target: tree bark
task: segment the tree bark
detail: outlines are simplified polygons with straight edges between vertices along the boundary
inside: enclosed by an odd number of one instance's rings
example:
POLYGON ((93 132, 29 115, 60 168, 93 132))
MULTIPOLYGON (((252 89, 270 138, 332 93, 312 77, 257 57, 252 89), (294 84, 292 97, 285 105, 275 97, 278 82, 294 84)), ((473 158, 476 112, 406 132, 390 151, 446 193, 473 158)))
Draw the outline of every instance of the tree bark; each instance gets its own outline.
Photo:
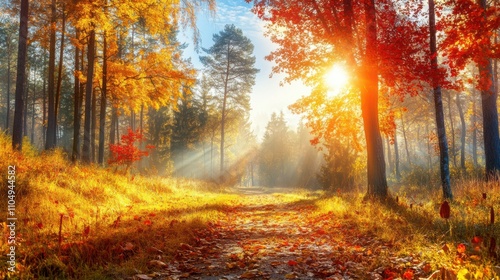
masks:
MULTIPOLYGON (((484 52, 484 62, 479 64, 479 73, 481 77, 487 77, 491 82, 487 89, 483 85, 481 91, 483 119, 483 128, 484 148, 486 165, 485 170, 486 179, 489 180, 495 179, 496 180, 500 180, 500 143, 497 99, 498 93, 495 89, 495 84, 493 72, 492 62, 491 58, 486 56, 489 50, 485 49, 484 52)), ((486 12, 487 6, 486 0, 479 0, 481 6, 486 12)))
POLYGON ((406 132, 406 128, 404 120, 404 117, 402 113, 401 115, 401 125, 403 136, 405 147, 405 148, 407 159, 408 164, 411 168, 412 163, 411 160, 411 156, 409 150, 409 146, 406 132))
POLYGON ((395 130, 394 141, 395 160, 395 168, 396 178, 397 182, 400 182, 401 177, 400 170, 400 164, 399 147, 399 143, 397 137, 397 130, 395 130))
MULTIPOLYGON (((32 109, 31 122, 31 127, 30 134, 31 144, 34 145, 35 137, 35 113, 36 93, 36 86, 35 77, 33 77, 33 91, 31 109, 32 109)), ((33 76, 35 76, 36 72, 36 64, 34 67, 33 76)))
POLYGON ((117 115, 117 111, 116 107, 112 104, 111 115, 110 131, 109 142, 111 144, 115 144, 116 135, 117 127, 118 116, 117 115))
POLYGON ((444 199, 453 199, 450 182, 449 161, 448 146, 445 127, 441 88, 439 84, 438 76, 437 52, 435 19, 434 4, 434 0, 429 0, 429 21, 430 41, 431 63, 431 71, 433 88, 436 124, 438 138, 440 157, 440 165, 441 183, 444 199))
POLYGON ((394 164, 392 156, 391 149, 390 137, 388 135, 386 138, 387 153, 387 157, 389 168, 388 172, 390 173, 390 174, 394 172, 394 164))
MULTIPOLYGON (((473 104, 471 119, 471 123, 473 128, 472 133, 472 154, 474 167, 477 167, 478 165, 477 143, 478 142, 477 131, 478 131, 477 124, 477 110, 476 99, 474 95, 472 95, 472 106, 473 104)), ((474 89, 472 89, 472 90, 474 94, 474 89)))
POLYGON ((27 44, 28 28, 29 4, 29 0, 21 0, 19 34, 18 49, 17 70, 16 81, 15 104, 14 120, 12 140, 12 148, 21 151, 22 149, 23 116, 24 104, 23 96, 24 92, 24 85, 26 73, 27 44))
POLYGON ((100 111, 99 122, 100 120, 99 131, 99 142, 98 163, 102 166, 104 163, 104 158, 105 136, 105 123, 106 117, 107 95, 107 43, 106 32, 104 32, 103 39, 103 62, 102 83, 100 111))
POLYGON ((460 152, 460 166, 461 170, 464 175, 466 170, 465 161, 465 148, 466 142, 465 144, 466 138, 466 125, 464 113, 460 99, 460 95, 456 95, 456 104, 458 109, 461 125, 460 137, 461 143, 460 152))
POLYGON ((61 41, 60 45, 60 49, 58 67, 58 74, 56 91, 55 104, 55 120, 56 118, 55 126, 56 134, 57 132, 57 120, 59 111, 60 103, 61 88, 62 82, 62 69, 64 58, 64 49, 65 43, 64 45, 65 37, 65 29, 66 21, 64 4, 63 3, 62 20, 61 41))
POLYGON ((85 106, 84 134, 82 153, 82 158, 83 162, 87 163, 91 163, 91 149, 90 151, 91 139, 90 135, 91 133, 91 123, 92 107, 93 83, 94 67, 95 53, 95 31, 91 30, 89 34, 87 56, 87 79, 86 83, 85 106))
POLYGON ((24 100, 25 100, 24 104, 24 108, 23 113, 24 111, 23 120, 23 137, 27 137, 28 135, 28 128, 27 124, 28 116, 28 110, 29 90, 29 72, 31 71, 29 65, 29 63, 26 70, 25 80, 24 83, 25 84, 24 93, 24 100))
POLYGON ((50 32, 49 47, 48 88, 48 110, 46 140, 45 146, 45 150, 50 150, 56 148, 56 126, 55 103, 55 76, 54 78, 55 70, 55 55, 56 33, 56 0, 52 0, 51 5, 51 13, 50 32))
MULTIPOLYGON (((73 127, 73 135, 72 158, 71 156, 72 162, 76 162, 80 157, 80 138, 81 116, 81 110, 80 93, 81 95, 80 88, 80 82, 78 77, 76 73, 75 73, 74 78, 74 104, 73 127)), ((79 55, 79 50, 78 46, 75 46, 75 51, 74 62, 75 72, 80 69, 80 65, 79 64, 80 60, 79 55)), ((76 30, 76 34, 75 37, 78 42, 79 40, 79 30, 76 30)))
POLYGON ((221 178, 223 178, 224 172, 224 148, 225 132, 225 128, 226 106, 227 102, 228 86, 228 82, 230 70, 230 64, 229 55, 230 49, 230 45, 228 42, 227 47, 227 55, 226 74, 224 88, 223 99, 223 103, 221 115, 221 133, 220 154, 220 174, 221 178))
POLYGON ((378 110, 378 84, 377 33, 376 10, 374 0, 365 1, 366 33, 366 48, 365 59, 362 71, 361 105, 365 136, 367 147, 367 180, 368 185, 367 192, 367 196, 372 196, 380 198, 384 198, 388 196, 388 189, 385 171, 385 164, 382 140, 379 127, 378 110))
POLYGON ((11 57, 12 53, 11 46, 11 38, 9 34, 8 37, 6 41, 7 47, 7 80, 6 85, 7 87, 6 92, 7 96, 6 103, 6 115, 5 126, 5 130, 7 134, 9 133, 10 121, 10 100, 11 80, 11 57))
POLYGON ((46 77, 47 75, 46 58, 46 53, 44 50, 43 55, 43 63, 44 67, 43 76, 43 94, 42 100, 43 98, 42 105, 42 146, 45 147, 46 137, 46 133, 47 109, 47 81, 46 77))
POLYGON ((457 166, 456 155, 456 150, 455 131, 454 122, 452 112, 452 105, 451 107, 452 101, 452 97, 450 91, 447 92, 448 98, 448 116, 450 124, 451 132, 451 153, 453 164, 453 165, 456 169, 457 166))
POLYGON ((92 96, 91 123, 91 132, 90 136, 91 140, 90 144, 91 146, 91 162, 96 162, 96 140, 97 120, 97 94, 93 92, 92 96))

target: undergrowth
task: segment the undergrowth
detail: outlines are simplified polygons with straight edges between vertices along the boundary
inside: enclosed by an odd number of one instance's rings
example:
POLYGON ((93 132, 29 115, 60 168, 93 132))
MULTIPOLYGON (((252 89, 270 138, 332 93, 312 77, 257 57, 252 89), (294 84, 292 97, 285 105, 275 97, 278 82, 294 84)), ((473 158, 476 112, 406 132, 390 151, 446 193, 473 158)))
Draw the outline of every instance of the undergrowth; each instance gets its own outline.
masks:
MULTIPOLYGON (((3 135, 0 139, 0 168, 6 176, 9 165, 16 167, 15 196, 16 238, 16 273, 8 273, 8 255, 10 248, 7 239, 10 232, 5 214, 0 216, 3 227, 0 242, 0 278, 15 279, 111 279, 126 278, 139 272, 149 272, 150 260, 160 260, 166 263, 174 259, 178 247, 195 242, 197 232, 231 212, 234 206, 249 203, 244 196, 224 192, 217 187, 198 181, 158 177, 127 176, 115 174, 110 170, 87 165, 71 164, 60 150, 48 153, 38 153, 25 142, 23 153, 12 151, 9 139, 3 135)), ((290 203, 315 209, 313 215, 330 215, 333 222, 341 221, 365 234, 375 236, 384 241, 401 256, 414 256, 427 261, 432 271, 444 268, 452 270, 468 279, 499 279, 498 247, 491 249, 493 240, 500 241, 500 227, 498 219, 492 223, 491 210, 499 218, 500 186, 496 183, 487 183, 477 180, 465 180, 453 184, 455 200, 450 202, 451 214, 448 221, 440 217, 441 191, 414 186, 400 187, 387 202, 363 200, 363 194, 338 192, 330 195, 301 191, 286 195, 278 193, 267 197, 270 203, 290 203)), ((6 213, 7 203, 6 195, 1 194, 0 209, 6 213)))
POLYGON ((16 166, 15 191, 16 245, 16 273, 8 273, 8 254, 11 246, 7 242, 10 232, 7 221, 7 195, 1 195, 0 208, 5 214, 1 216, 0 263, 0 279, 109 279, 125 277, 147 269, 148 262, 154 259, 172 258, 180 244, 193 242, 195 232, 209 223, 218 220, 226 207, 237 203, 239 197, 234 194, 224 194, 216 187, 203 182, 171 178, 116 175, 110 170, 87 165, 71 164, 60 150, 48 153, 38 153, 25 142, 22 154, 11 150, 9 139, 3 135, 0 139, 0 169, 7 175, 8 166, 16 166))
POLYGON ((426 260, 429 264, 430 271, 443 269, 452 271, 460 279, 500 279, 500 248, 494 244, 500 240, 500 224, 498 220, 500 213, 500 187, 498 182, 486 182, 473 179, 459 181, 453 187, 455 199, 450 204, 450 219, 445 219, 440 216, 440 207, 443 202, 441 190, 430 190, 412 186, 400 188, 398 192, 393 193, 391 198, 383 202, 365 200, 364 194, 354 193, 337 193, 327 198, 322 199, 316 202, 317 209, 315 215, 329 214, 334 218, 342 218, 346 224, 352 224, 366 234, 374 235, 390 244, 402 258, 407 257, 413 257, 426 260), (498 218, 492 217, 491 211, 498 218))

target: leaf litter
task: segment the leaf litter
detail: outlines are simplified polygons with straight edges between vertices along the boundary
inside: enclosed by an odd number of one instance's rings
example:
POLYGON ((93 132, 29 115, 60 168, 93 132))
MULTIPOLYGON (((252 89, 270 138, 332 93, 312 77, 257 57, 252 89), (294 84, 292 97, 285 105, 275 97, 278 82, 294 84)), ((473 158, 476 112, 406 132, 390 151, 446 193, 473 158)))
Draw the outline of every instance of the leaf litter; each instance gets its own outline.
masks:
MULTIPOLYGON (((320 215, 313 215, 315 206, 305 203, 280 203, 272 194, 252 195, 248 204, 226 208, 226 217, 214 223, 209 223, 207 228, 197 231, 194 244, 181 244, 173 260, 167 263, 152 260, 149 266, 157 272, 146 275, 152 279, 170 280, 179 279, 199 279, 218 280, 247 279, 329 279, 333 280, 348 279, 420 279, 434 275, 429 264, 421 260, 418 255, 403 257, 397 257, 392 249, 395 245, 390 242, 380 240, 373 235, 362 233, 357 226, 344 217, 338 217, 331 213, 320 215)), ((135 279, 143 279, 144 274, 137 274, 135 279)))

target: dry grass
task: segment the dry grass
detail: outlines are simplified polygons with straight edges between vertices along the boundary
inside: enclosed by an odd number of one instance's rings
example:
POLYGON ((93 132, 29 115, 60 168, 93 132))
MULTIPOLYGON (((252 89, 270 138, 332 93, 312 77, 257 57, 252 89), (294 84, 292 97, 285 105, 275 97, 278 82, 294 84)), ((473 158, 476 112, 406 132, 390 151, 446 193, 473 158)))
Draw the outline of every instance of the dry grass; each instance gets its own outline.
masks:
MULTIPOLYGON (((39 155, 26 144, 22 154, 10 150, 10 141, 5 137, 0 137, 0 169, 6 171, 8 165, 16 165, 16 238, 17 272, 8 277, 23 279, 43 278, 52 279, 76 278, 81 279, 102 279, 117 278, 146 269, 147 262, 159 256, 172 257, 181 243, 193 242, 194 233, 207 223, 219 220, 225 207, 238 203, 239 196, 234 194, 224 194, 203 182, 155 177, 125 176, 113 174, 110 170, 82 165, 71 165, 59 151, 39 155)), ((7 255, 9 248, 6 243, 9 232, 4 219, 1 242, 0 278, 7 278, 7 255)), ((0 209, 7 209, 6 195, 1 194, 0 209)))
POLYGON ((390 244, 394 244, 393 248, 401 258, 411 256, 429 262, 432 270, 444 268, 449 269, 460 276, 460 272, 468 277, 458 279, 500 279, 500 264, 498 256, 500 252, 498 246, 491 252, 491 238, 495 238, 497 243, 500 239, 500 224, 498 220, 500 213, 500 186, 495 182, 488 183, 472 180, 459 182, 454 188, 455 200, 450 203, 451 209, 451 215, 448 221, 440 217, 441 195, 440 190, 424 190, 410 187, 404 188, 393 194, 393 198, 386 202, 366 201, 362 194, 344 193, 316 201, 317 208, 316 215, 329 213, 336 217, 342 217, 346 223, 354 224, 358 229, 367 234, 374 235, 390 244), (490 214, 492 207, 497 219, 492 225, 490 214), (465 244, 465 252, 461 253, 459 247, 465 244), (483 242, 477 243, 472 242, 475 237, 483 242))
MULTIPOLYGON (((0 278, 19 279, 108 279, 125 278, 140 271, 148 271, 148 261, 160 258, 165 262, 175 258, 175 253, 182 243, 193 243, 197 231, 218 220, 228 213, 224 210, 234 206, 255 203, 254 198, 223 192, 203 182, 155 177, 136 177, 117 175, 109 170, 83 165, 71 165, 60 151, 44 154, 38 154, 26 144, 22 154, 11 151, 8 137, 1 136, 0 141, 0 170, 6 173, 8 165, 16 165, 16 215, 17 219, 16 236, 17 272, 7 276, 7 254, 9 249, 6 243, 8 232, 6 220, 2 220, 4 237, 0 239, 0 278)), ((363 200, 363 194, 347 193, 338 193, 330 195, 300 191, 289 194, 276 194, 266 197, 262 203, 283 203, 314 206, 314 215, 330 214, 333 219, 342 219, 343 223, 352 225, 363 233, 375 236, 393 245, 392 249, 400 256, 416 256, 429 262, 433 270, 445 267, 460 272, 466 269, 470 277, 465 279, 499 279, 494 272, 499 263, 489 252, 491 236, 500 242, 500 222, 490 223, 490 210, 493 206, 498 221, 500 200, 500 185, 478 181, 466 181, 453 186, 456 199, 451 204, 451 218, 447 222, 438 215, 441 202, 439 190, 424 190, 414 187, 401 188, 394 196, 393 200, 383 203, 363 200), (466 245, 466 252, 461 254, 456 251, 460 243, 466 245), (471 242, 474 237, 481 237, 483 241, 477 246, 471 242)), ((6 195, 1 194, 0 209, 7 209, 6 195)))

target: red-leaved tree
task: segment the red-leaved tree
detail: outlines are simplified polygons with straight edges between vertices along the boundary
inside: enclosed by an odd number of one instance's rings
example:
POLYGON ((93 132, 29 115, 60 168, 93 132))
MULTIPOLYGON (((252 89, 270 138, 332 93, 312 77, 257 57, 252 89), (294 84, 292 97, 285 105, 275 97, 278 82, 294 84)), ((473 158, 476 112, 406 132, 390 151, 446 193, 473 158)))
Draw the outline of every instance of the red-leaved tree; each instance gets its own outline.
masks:
POLYGON ((149 151, 155 147, 151 145, 147 145, 145 150, 141 150, 137 145, 138 143, 142 143, 145 139, 142 133, 138 129, 135 133, 131 128, 128 128, 128 133, 121 137, 121 142, 117 144, 110 144, 111 157, 108 161, 109 164, 124 165, 125 167, 125 172, 128 172, 133 163, 140 160, 144 157, 149 155, 149 151))

